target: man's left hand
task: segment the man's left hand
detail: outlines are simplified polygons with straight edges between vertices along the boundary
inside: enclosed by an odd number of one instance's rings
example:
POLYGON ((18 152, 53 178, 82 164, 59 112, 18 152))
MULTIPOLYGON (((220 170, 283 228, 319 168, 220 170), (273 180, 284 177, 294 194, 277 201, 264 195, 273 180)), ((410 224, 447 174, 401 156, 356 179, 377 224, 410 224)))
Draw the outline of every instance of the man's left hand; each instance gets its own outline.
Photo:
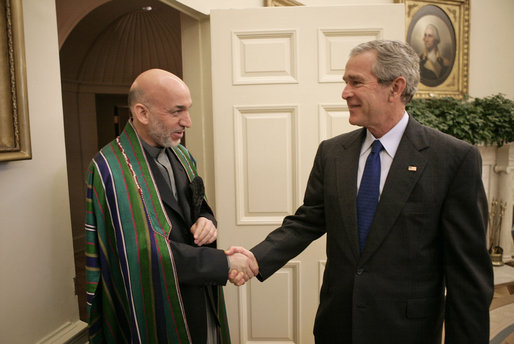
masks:
POLYGON ((199 217, 193 225, 190 230, 194 237, 194 243, 199 246, 212 243, 217 239, 217 229, 211 220, 204 217, 199 217))

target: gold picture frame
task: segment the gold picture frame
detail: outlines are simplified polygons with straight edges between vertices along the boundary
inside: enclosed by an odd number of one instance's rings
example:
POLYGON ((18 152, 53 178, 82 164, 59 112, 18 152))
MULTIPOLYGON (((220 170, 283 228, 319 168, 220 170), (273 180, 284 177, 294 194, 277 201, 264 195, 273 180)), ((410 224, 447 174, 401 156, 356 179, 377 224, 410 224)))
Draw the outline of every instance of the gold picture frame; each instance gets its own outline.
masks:
POLYGON ((421 77, 416 96, 421 98, 440 97, 452 97, 460 99, 468 95, 469 53, 469 25, 470 20, 469 9, 469 0, 395 0, 396 3, 404 3, 406 16, 406 42, 414 48, 420 57, 421 77))
POLYGON ((303 6, 303 4, 297 1, 293 0, 265 0, 265 6, 268 7, 276 7, 295 6, 303 6))
POLYGON ((24 160, 32 158, 30 139, 29 121, 26 82, 25 47, 23 29, 22 0, 0 0, 0 29, 1 33, 0 46, 0 130, 0 161, 24 160))

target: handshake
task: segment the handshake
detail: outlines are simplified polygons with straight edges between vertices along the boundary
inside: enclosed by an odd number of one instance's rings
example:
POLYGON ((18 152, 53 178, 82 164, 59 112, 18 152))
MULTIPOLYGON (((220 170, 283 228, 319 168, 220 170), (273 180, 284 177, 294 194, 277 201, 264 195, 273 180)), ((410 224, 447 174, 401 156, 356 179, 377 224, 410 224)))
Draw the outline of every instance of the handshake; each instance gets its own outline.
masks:
POLYGON ((242 247, 231 246, 228 250, 224 251, 228 258, 229 266, 229 273, 228 278, 230 282, 237 286, 240 286, 244 284, 253 277, 259 273, 259 269, 257 261, 252 252, 242 247))

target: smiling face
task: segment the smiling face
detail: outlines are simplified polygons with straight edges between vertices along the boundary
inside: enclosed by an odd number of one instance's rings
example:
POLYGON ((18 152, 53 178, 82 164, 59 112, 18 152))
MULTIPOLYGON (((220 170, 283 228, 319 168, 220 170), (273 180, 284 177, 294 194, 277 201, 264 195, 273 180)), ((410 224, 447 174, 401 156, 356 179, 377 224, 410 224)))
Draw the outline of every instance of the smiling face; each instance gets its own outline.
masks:
POLYGON ((341 97, 346 100, 350 114, 349 122, 354 125, 363 126, 369 129, 376 137, 375 132, 378 134, 383 125, 386 120, 389 102, 390 87, 387 85, 380 84, 378 78, 373 74, 372 69, 373 64, 376 60, 376 51, 370 50, 352 57, 348 60, 343 78, 346 84, 341 97))

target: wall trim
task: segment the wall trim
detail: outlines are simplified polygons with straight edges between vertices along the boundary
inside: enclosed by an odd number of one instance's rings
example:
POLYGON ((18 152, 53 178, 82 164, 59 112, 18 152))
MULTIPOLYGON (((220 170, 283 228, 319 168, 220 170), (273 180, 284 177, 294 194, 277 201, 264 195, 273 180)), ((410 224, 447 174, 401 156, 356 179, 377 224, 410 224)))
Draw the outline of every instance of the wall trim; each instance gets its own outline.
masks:
POLYGON ((82 344, 89 343, 88 338, 88 324, 80 320, 75 322, 68 322, 64 324, 54 331, 42 339, 35 344, 82 344))

